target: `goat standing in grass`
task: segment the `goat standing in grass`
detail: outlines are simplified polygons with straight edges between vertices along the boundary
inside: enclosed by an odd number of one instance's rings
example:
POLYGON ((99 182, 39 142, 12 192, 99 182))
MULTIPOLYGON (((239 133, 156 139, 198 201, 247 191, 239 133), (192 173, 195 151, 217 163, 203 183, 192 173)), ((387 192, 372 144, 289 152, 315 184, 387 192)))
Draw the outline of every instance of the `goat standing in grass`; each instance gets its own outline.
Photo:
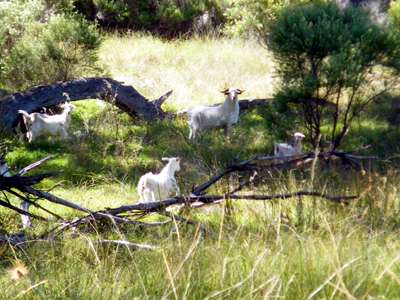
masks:
POLYGON ((200 132, 214 128, 224 127, 225 137, 229 134, 231 127, 239 121, 239 114, 240 110, 237 96, 245 91, 235 88, 229 88, 221 92, 227 97, 226 98, 224 103, 214 106, 200 106, 180 111, 177 115, 188 114, 188 121, 190 129, 189 139, 194 141, 200 132))
MULTIPOLYGON (((12 175, 9 170, 9 167, 4 157, 4 155, 1 155, 0 158, 0 178, 1 176, 6 177, 11 177, 12 175)), ((30 217, 26 215, 21 215, 22 222, 23 228, 31 227, 32 225, 30 217)), ((30 203, 23 201, 21 204, 21 209, 27 212, 29 211, 29 209, 30 203)))
POLYGON ((147 173, 141 177, 138 183, 137 190, 140 198, 140 202, 146 202, 159 201, 167 199, 174 191, 177 197, 180 193, 180 191, 177 182, 175 178, 175 172, 180 171, 180 158, 162 158, 163 161, 168 161, 160 173, 156 174, 150 173, 152 172, 147 173))
POLYGON ((23 110, 19 110, 18 113, 22 115, 25 123, 28 129, 27 136, 28 142, 31 142, 35 140, 39 137, 48 135, 55 136, 59 135, 63 139, 67 139, 68 135, 67 131, 69 126, 71 113, 75 107, 71 103, 67 102, 62 105, 63 113, 56 115, 49 115, 45 113, 30 113, 30 114, 23 110))
POLYGON ((292 143, 276 143, 274 149, 274 155, 277 157, 282 157, 300 155, 303 153, 302 150, 302 141, 305 136, 301 132, 297 132, 293 134, 293 139, 292 143))

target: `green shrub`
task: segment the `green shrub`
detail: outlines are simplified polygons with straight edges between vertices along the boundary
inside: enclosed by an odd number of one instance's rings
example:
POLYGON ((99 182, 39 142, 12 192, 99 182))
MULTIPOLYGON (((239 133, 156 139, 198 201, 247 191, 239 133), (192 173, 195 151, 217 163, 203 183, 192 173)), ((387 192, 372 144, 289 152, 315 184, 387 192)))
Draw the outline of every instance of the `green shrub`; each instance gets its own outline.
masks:
POLYGON ((46 84, 61 80, 69 80, 96 70, 96 50, 100 44, 100 39, 95 26, 90 24, 80 16, 71 12, 57 12, 53 9, 48 9, 48 3, 38 0, 29 1, 17 0, 0 6, 0 17, 4 22, 0 32, 0 44, 1 48, 0 55, 0 86, 12 90, 21 90, 37 84, 46 84))
POLYGON ((394 87, 395 79, 394 74, 383 66, 396 66, 391 62, 398 61, 398 52, 399 38, 391 33, 390 29, 380 28, 372 22, 366 12, 360 9, 352 8, 341 10, 333 3, 315 2, 311 4, 293 6, 283 9, 277 20, 271 27, 271 34, 263 38, 268 42, 278 64, 277 71, 283 79, 277 95, 276 107, 279 114, 292 113, 291 118, 297 117, 307 129, 309 137, 315 147, 321 135, 331 148, 335 149, 339 146, 351 127, 352 122, 361 115, 370 104, 384 91, 388 91, 394 87))

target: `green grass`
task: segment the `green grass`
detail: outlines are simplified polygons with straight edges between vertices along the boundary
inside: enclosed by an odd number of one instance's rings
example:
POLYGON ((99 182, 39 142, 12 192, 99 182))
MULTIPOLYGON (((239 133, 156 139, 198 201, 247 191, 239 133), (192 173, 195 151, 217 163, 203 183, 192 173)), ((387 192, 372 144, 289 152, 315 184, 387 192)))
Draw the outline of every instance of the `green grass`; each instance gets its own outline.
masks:
MULTIPOLYGON (((183 216, 202 224, 206 228, 203 232, 193 225, 178 224, 175 231, 172 224, 144 229, 126 225, 121 227, 105 224, 84 228, 77 232, 69 231, 52 241, 38 241, 26 245, 22 251, 0 244, 0 299, 20 298, 33 299, 254 299, 306 299, 311 295, 316 299, 400 299, 399 238, 399 202, 397 170, 389 168, 383 172, 364 175, 337 164, 336 168, 317 168, 315 180, 311 186, 309 171, 265 173, 263 184, 245 191, 271 194, 313 188, 332 194, 361 194, 361 199, 348 205, 340 205, 309 197, 267 202, 237 201, 232 203, 233 210, 220 205, 184 212, 183 216), (97 239, 121 239, 158 246, 156 251, 135 251, 122 247, 95 244, 97 239), (17 263, 25 265, 29 273, 18 280, 12 280, 9 271, 17 263)), ((6 159, 15 170, 52 153, 57 156, 34 172, 56 171, 58 176, 41 182, 40 188, 53 188, 52 193, 94 210, 134 203, 137 199, 136 184, 143 173, 162 169, 162 156, 182 156, 182 169, 177 176, 182 191, 187 194, 194 184, 199 184, 235 160, 246 159, 253 155, 271 153, 275 133, 268 130, 265 108, 243 114, 229 141, 218 130, 204 134, 196 145, 187 141, 188 129, 185 120, 146 123, 132 119, 109 106, 99 109, 93 100, 78 102, 72 119, 71 140, 67 143, 54 139, 44 139, 28 145, 14 141, 6 159)), ((187 106, 220 102, 224 99, 218 91, 226 86, 234 85, 247 90, 245 98, 264 98, 272 95, 274 85, 272 60, 267 51, 255 42, 225 39, 198 39, 165 41, 146 35, 107 36, 101 48, 99 55, 110 76, 132 85, 151 100, 173 88, 175 94, 167 101, 169 109, 179 109, 187 106)), ((398 130, 390 128, 384 120, 371 118, 355 126, 344 147, 374 143, 374 151, 381 148, 393 154, 398 150, 396 142, 378 143, 386 136, 396 138, 398 130)), ((0 227, 12 232, 20 231, 19 215, 1 210, 0 227)), ((221 193, 240 182, 240 176, 233 175, 212 188, 211 192, 221 193)), ((42 202, 46 207, 68 220, 81 215, 75 211, 42 202)), ((27 231, 28 235, 35 236, 55 226, 54 222, 43 224, 35 221, 35 228, 27 231)), ((153 214, 146 221, 160 220, 165 218, 153 214)))

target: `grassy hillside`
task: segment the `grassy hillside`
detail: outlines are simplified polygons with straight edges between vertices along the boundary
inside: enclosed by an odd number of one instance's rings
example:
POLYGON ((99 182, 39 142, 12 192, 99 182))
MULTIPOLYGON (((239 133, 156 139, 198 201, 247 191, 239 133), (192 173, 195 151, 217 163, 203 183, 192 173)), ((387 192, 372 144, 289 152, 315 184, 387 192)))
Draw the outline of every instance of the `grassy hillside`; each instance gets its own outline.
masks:
MULTIPOLYGON (((79 232, 67 232, 61 240, 33 242, 22 251, 12 251, 6 247, 0 247, 0 298, 46 299, 50 298, 97 299, 268 299, 273 298, 296 299, 341 299, 400 298, 400 269, 398 264, 400 247, 398 214, 400 208, 397 170, 389 168, 383 173, 373 169, 368 175, 339 166, 333 169, 318 168, 312 183, 309 171, 265 174, 264 184, 251 188, 253 192, 272 194, 312 188, 334 194, 361 194, 360 200, 348 205, 340 205, 309 197, 267 202, 233 202, 228 210, 224 205, 184 213, 185 217, 201 223, 205 228, 178 223, 176 228, 170 224, 154 228, 100 226, 79 232), (159 246, 155 251, 134 251, 127 248, 95 244, 97 239, 122 239, 159 246), (22 265, 28 269, 28 274, 18 280, 11 279, 9 270, 22 265)), ((229 140, 224 139, 222 131, 214 131, 203 136, 197 144, 189 143, 186 120, 147 123, 132 119, 109 106, 101 108, 93 101, 79 102, 72 118, 71 139, 68 143, 50 139, 28 144, 14 142, 7 158, 14 170, 52 153, 58 156, 37 171, 54 170, 60 175, 43 183, 42 188, 53 188, 52 193, 95 210, 137 202, 136 186, 139 176, 148 171, 159 171, 162 167, 161 156, 181 156, 183 160, 182 170, 177 175, 182 192, 188 193, 193 185, 204 181, 231 162, 255 155, 272 153, 273 134, 266 125, 265 110, 258 110, 244 114, 229 140)), ((225 39, 199 39, 164 41, 145 35, 114 35, 105 37, 99 55, 109 76, 132 85, 151 100, 172 88, 175 92, 167 102, 169 109, 180 109, 188 106, 221 102, 224 98, 218 91, 227 86, 237 86, 246 90, 243 98, 271 97, 275 83, 272 59, 266 50, 255 42, 225 39)), ((350 136, 351 143, 361 144, 373 137, 381 140, 388 126, 384 121, 370 118, 371 133, 350 136)), ((18 215, 2 211, 0 225, 11 231, 19 230, 18 215)), ((214 187, 212 191, 222 193, 242 179, 237 176, 233 176, 214 187)), ((66 218, 73 219, 77 212, 48 205, 50 209, 66 218)), ((36 227, 29 231, 32 236, 52 226, 35 223, 36 227)), ((152 215, 151 220, 164 218, 152 215)))

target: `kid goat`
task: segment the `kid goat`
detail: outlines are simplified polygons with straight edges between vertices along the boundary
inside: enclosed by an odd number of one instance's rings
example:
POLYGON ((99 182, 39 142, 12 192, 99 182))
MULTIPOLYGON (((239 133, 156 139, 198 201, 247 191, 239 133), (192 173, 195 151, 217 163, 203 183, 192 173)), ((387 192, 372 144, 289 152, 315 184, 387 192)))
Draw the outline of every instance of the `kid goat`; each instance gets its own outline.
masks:
MULTIPOLYGON (((5 160, 4 155, 1 155, 0 158, 0 178, 1 176, 6 177, 11 177, 12 175, 9 170, 9 167, 6 161, 5 160)), ((22 223, 22 224, 24 228, 31 227, 32 224, 29 216, 25 215, 21 215, 22 223)), ((27 212, 29 211, 29 209, 30 203, 23 201, 21 204, 21 209, 27 212)))
POLYGON ((230 88, 220 92, 227 96, 226 97, 225 102, 215 106, 200 106, 180 111, 178 115, 188 113, 188 122, 190 129, 189 139, 194 141, 200 132, 213 128, 224 127, 225 135, 228 135, 233 124, 237 123, 239 119, 239 112, 240 110, 237 96, 245 91, 235 88, 230 88))
POLYGON ((162 158, 163 161, 168 161, 160 173, 156 174, 150 173, 152 172, 147 173, 141 177, 138 183, 137 189, 140 198, 140 202, 148 202, 164 200, 168 198, 174 191, 178 197, 180 191, 177 182, 175 178, 175 172, 180 171, 180 158, 175 157, 173 158, 162 158))
POLYGON ((70 120, 70 115, 74 107, 71 103, 67 102, 62 105, 63 113, 56 115, 49 115, 45 113, 30 113, 30 114, 23 110, 19 110, 18 113, 22 115, 25 123, 28 129, 27 135, 28 142, 31 142, 41 136, 50 135, 54 136, 59 135, 65 140, 68 136, 67 130, 69 126, 70 120))
POLYGON ((274 149, 274 155, 277 157, 281 157, 298 155, 302 154, 302 141, 305 136, 301 133, 297 132, 293 134, 293 139, 292 143, 276 143, 274 149))

